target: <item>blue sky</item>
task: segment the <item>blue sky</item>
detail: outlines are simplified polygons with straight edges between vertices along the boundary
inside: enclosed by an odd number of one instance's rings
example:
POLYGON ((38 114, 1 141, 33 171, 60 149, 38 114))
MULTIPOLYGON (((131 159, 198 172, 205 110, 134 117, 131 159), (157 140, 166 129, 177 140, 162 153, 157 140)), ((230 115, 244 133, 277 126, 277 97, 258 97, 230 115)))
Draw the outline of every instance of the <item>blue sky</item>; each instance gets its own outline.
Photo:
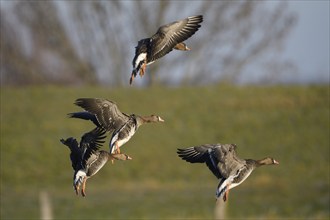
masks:
POLYGON ((329 43, 329 0, 323 1, 289 1, 290 10, 297 14, 298 20, 296 25, 289 36, 286 43, 283 56, 294 62, 299 67, 299 75, 299 79, 296 78, 295 81, 306 82, 322 82, 326 81, 329 82, 329 52, 330 48, 329 43))

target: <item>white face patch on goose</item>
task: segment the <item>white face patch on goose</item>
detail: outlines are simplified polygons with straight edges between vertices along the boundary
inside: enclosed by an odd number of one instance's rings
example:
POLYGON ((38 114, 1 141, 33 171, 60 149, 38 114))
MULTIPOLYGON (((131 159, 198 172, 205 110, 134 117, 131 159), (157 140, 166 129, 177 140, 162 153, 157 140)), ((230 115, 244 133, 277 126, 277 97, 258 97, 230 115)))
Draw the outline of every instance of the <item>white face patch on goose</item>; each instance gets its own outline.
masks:
POLYGON ((135 68, 139 66, 138 65, 140 64, 140 62, 145 60, 147 55, 147 53, 143 53, 139 54, 139 55, 136 60, 135 64, 135 68))

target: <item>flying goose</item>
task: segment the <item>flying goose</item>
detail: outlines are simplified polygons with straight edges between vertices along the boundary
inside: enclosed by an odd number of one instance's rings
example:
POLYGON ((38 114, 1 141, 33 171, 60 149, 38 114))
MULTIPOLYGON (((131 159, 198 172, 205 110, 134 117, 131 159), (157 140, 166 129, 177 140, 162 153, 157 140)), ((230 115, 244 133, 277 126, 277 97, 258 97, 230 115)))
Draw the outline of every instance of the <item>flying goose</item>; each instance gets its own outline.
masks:
POLYGON ((135 76, 139 73, 142 78, 145 72, 146 66, 152 63, 158 59, 164 56, 168 53, 174 49, 181 50, 185 51, 190 50, 183 41, 184 41, 191 37, 201 26, 200 24, 203 20, 203 15, 196 15, 198 16, 193 16, 161 26, 158 30, 152 37, 143 39, 139 41, 135 51, 135 55, 132 62, 133 69, 130 80, 131 85, 135 76))
POLYGON ((83 197, 86 195, 85 191, 86 183, 87 179, 94 175, 106 164, 109 159, 114 160, 129 160, 131 159, 128 155, 124 154, 111 154, 106 151, 100 150, 99 151, 99 147, 104 143, 104 140, 106 131, 100 128, 95 128, 95 129, 83 135, 79 144, 75 138, 71 137, 65 140, 63 139, 59 140, 71 150, 70 157, 72 163, 72 167, 74 171, 73 181, 73 185, 76 193, 78 196, 79 192, 80 185, 82 185, 81 193, 83 197))
POLYGON ((120 153, 120 147, 130 140, 137 130, 142 124, 154 122, 165 122, 161 117, 155 115, 145 116, 140 116, 133 114, 129 115, 121 112, 116 104, 112 101, 106 99, 98 98, 80 98, 75 101, 76 105, 81 107, 87 111, 81 112, 70 113, 68 117, 90 120, 97 126, 102 128, 111 133, 112 131, 112 136, 109 144, 110 152, 111 154, 116 153, 120 153))
POLYGON ((191 147, 184 149, 177 149, 178 156, 190 163, 205 163, 212 172, 220 181, 217 188, 216 192, 216 196, 217 200, 222 194, 225 202, 228 198, 229 190, 237 186, 247 179, 254 169, 263 165, 275 165, 279 164, 275 159, 268 157, 260 160, 246 159, 241 159, 237 156, 236 149, 236 145, 232 144, 207 144, 199 146, 191 147))

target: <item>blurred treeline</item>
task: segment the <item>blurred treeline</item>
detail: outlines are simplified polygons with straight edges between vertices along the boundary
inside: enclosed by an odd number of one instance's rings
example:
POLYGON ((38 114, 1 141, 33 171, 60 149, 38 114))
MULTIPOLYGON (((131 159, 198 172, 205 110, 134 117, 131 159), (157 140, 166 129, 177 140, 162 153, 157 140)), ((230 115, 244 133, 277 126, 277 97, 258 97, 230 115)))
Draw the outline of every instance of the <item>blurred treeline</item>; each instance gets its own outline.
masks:
POLYGON ((165 85, 178 85, 187 84, 192 85, 223 81, 233 83, 249 82, 266 83, 278 82, 282 74, 294 74, 296 67, 289 61, 278 58, 286 38, 296 21, 296 16, 289 11, 285 2, 251 1, 242 1, 1 1, 1 85, 52 84, 103 84, 115 86, 126 86, 132 69, 131 63, 138 40, 150 36, 156 32, 159 26, 191 15, 204 14, 204 20, 201 29, 191 38, 186 43, 193 50, 187 53, 181 52, 174 52, 149 67, 143 80, 136 80, 138 85, 160 84, 165 85))

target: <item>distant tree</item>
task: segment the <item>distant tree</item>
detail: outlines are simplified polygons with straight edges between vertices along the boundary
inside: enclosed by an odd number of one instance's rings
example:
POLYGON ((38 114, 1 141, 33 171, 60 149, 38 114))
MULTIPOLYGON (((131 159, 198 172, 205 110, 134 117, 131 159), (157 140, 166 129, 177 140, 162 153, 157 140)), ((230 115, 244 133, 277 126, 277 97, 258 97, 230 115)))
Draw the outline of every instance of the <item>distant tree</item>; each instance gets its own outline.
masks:
POLYGON ((142 85, 163 84, 169 85, 192 84, 204 84, 222 81, 234 83, 245 81, 249 81, 251 74, 255 77, 252 81, 266 82, 276 80, 280 74, 288 74, 296 69, 289 61, 277 59, 282 47, 289 32, 295 23, 297 17, 288 10, 284 1, 255 1, 243 0, 241 1, 55 1, 49 2, 19 1, 12 3, 1 3, 1 76, 4 81, 19 82, 41 82, 98 83, 116 86, 128 85, 129 78, 132 70, 132 61, 138 40, 149 37, 157 31, 158 27, 164 24, 193 15, 204 14, 204 20, 201 29, 186 42, 192 50, 188 52, 174 51, 147 67, 146 75, 140 80, 135 80, 133 84, 142 85))
MULTIPOLYGON (((135 1, 125 5, 125 11, 132 12, 127 14, 131 21, 126 25, 134 29, 135 46, 138 40, 150 36, 156 32, 159 26, 191 15, 204 14, 204 20, 201 29, 187 41, 192 50, 188 52, 173 52, 148 67, 144 80, 149 85, 154 83, 169 84, 204 84, 213 82, 224 81, 232 83, 240 82, 244 75, 251 74, 255 76, 254 72, 262 71, 261 77, 256 81, 265 82, 276 80, 281 73, 295 73, 295 66, 288 61, 278 59, 285 40, 296 21, 296 16, 289 11, 285 2, 272 2, 250 1, 159 1, 155 2, 145 1, 135 1)), ((131 53, 135 52, 132 47, 131 53)))
POLYGON ((96 82, 96 78, 87 62, 83 61, 78 58, 61 25, 58 20, 54 6, 51 2, 31 1, 11 1, 6 2, 2 2, 1 13, 1 65, 1 84, 29 84, 52 83, 69 83, 96 82), (6 10, 7 8, 2 5, 6 3, 12 5, 11 10, 6 10))

